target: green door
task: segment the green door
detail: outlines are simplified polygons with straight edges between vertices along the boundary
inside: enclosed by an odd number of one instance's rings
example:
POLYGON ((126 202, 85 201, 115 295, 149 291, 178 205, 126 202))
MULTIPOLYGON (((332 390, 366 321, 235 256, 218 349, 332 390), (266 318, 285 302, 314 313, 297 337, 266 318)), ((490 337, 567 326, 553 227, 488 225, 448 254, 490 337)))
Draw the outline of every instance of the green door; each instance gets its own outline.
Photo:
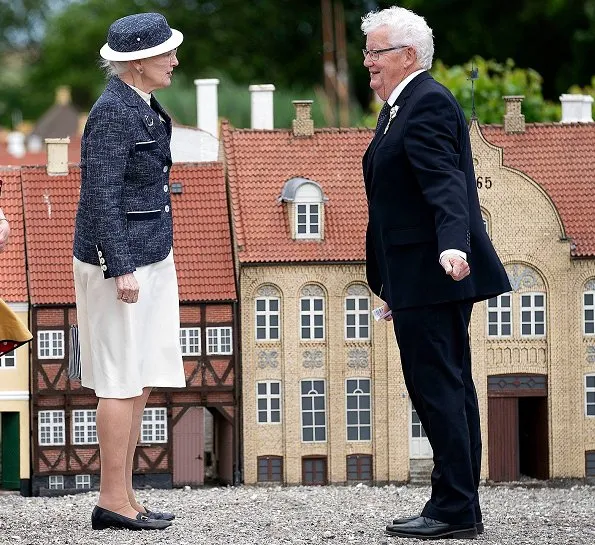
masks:
POLYGON ((20 449, 19 426, 19 412, 3 412, 1 415, 1 457, 2 463, 1 488, 9 490, 16 490, 20 489, 20 449))

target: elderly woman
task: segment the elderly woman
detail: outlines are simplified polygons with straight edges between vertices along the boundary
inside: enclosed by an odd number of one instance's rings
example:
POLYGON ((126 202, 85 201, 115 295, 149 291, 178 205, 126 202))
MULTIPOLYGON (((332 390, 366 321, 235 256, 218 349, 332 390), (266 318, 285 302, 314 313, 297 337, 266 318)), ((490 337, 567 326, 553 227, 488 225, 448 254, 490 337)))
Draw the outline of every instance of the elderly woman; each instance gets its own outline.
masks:
POLYGON ((169 86, 174 68, 178 65, 176 50, 183 40, 182 33, 170 28, 165 18, 157 13, 144 13, 120 18, 110 26, 107 42, 99 52, 111 77, 106 88, 90 112, 81 143, 81 188, 75 229, 73 262, 81 355, 81 385, 94 389, 99 399, 96 418, 101 462, 100 496, 92 515, 92 529, 121 528, 134 530, 166 528, 171 525, 172 514, 151 512, 136 501, 132 485, 132 465, 144 409, 152 387, 185 387, 185 379, 179 343, 179 298, 172 248, 172 215, 169 189, 171 120, 151 92, 169 86))

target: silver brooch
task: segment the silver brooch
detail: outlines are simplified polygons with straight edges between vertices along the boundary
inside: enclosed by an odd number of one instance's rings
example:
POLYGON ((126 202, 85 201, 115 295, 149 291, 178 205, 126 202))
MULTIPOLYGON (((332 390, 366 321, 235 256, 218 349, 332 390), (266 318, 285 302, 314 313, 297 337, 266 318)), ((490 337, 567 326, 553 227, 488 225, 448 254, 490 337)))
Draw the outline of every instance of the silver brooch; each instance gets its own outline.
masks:
POLYGON ((149 127, 153 126, 154 122, 153 118, 151 116, 147 115, 145 115, 145 119, 149 127))
POLYGON ((389 114, 389 118, 387 122, 384 132, 385 135, 389 129, 391 123, 396 116, 399 108, 397 105, 391 107, 389 114))

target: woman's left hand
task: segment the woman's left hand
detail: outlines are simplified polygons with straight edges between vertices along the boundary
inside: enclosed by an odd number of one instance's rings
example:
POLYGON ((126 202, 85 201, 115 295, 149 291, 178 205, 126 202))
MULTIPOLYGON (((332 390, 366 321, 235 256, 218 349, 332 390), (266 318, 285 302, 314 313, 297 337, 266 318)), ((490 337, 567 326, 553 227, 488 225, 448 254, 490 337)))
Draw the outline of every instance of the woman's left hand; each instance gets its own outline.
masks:
POLYGON ((9 236, 10 232, 10 227, 8 221, 3 218, 0 222, 0 252, 4 251, 8 243, 9 236))

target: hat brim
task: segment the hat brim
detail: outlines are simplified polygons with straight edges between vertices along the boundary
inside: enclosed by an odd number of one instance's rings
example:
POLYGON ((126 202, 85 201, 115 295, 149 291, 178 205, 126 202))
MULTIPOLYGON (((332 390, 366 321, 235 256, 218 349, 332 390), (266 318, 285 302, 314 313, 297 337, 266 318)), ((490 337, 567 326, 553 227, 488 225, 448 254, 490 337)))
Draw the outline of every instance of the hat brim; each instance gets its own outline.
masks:
POLYGON ((100 49, 100 54, 103 59, 110 61, 127 61, 144 59, 162 54, 170 51, 178 47, 183 42, 183 34, 176 29, 172 29, 172 35, 168 40, 157 46, 142 50, 127 52, 119 52, 111 49, 107 43, 100 49))

